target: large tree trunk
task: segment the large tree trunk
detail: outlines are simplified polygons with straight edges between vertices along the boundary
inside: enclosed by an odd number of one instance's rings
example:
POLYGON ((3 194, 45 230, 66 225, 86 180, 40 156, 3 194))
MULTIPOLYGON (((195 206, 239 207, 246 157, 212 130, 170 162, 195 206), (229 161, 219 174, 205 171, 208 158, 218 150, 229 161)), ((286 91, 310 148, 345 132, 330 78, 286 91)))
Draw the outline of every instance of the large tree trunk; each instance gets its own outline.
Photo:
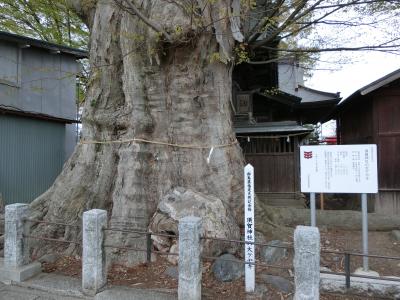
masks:
MULTIPOLYGON (((106 209, 110 215, 109 226, 113 227, 146 230, 160 199, 173 188, 180 187, 219 198, 234 215, 237 221, 241 221, 242 177, 243 157, 233 131, 231 119, 231 64, 212 60, 213 55, 221 52, 221 43, 210 30, 191 35, 183 33, 175 42, 162 43, 157 34, 137 17, 126 12, 111 1, 98 2, 91 7, 80 7, 87 19, 91 30, 90 49, 90 60, 92 72, 84 109, 82 144, 78 145, 74 153, 53 185, 47 192, 33 202, 34 217, 71 223, 80 221, 83 211, 94 208, 106 209), (185 148, 142 142, 109 142, 129 140, 134 138, 177 144, 196 145, 201 147, 185 148), (223 147, 215 147, 208 162, 211 147, 227 144, 223 147), (101 145, 95 141, 108 141, 101 145)), ((162 22, 162 15, 170 28, 175 23, 186 25, 186 16, 174 5, 166 2, 149 4, 156 1, 143 1, 142 9, 148 17, 162 22)), ((43 234, 71 239, 80 236, 79 230, 63 230, 59 227, 42 225, 35 229, 43 234)), ((109 234, 106 242, 123 246, 140 244, 134 236, 119 233, 109 234)), ((143 259, 142 253, 121 254, 116 251, 109 256, 125 262, 136 263, 143 259)), ((34 248, 37 255, 48 250, 43 246, 34 248)))

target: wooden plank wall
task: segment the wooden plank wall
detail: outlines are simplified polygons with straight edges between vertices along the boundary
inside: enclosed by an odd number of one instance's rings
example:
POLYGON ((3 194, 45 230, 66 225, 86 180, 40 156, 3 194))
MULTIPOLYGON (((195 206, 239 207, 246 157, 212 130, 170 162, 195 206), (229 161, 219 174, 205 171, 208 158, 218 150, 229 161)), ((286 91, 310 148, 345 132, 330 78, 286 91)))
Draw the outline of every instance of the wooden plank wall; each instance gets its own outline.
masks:
POLYGON ((400 192, 400 120, 400 89, 395 90, 387 89, 380 93, 375 95, 374 107, 375 115, 375 120, 376 138, 378 146, 379 170, 379 188, 382 190, 392 189, 390 190, 400 192))
POLYGON ((294 162, 294 153, 271 153, 269 154, 245 154, 246 161, 255 167, 255 184, 256 192, 295 192, 295 175, 296 175, 294 162))
POLYGON ((245 155, 246 162, 252 164, 255 170, 255 189, 257 193, 293 193, 298 191, 298 160, 296 156, 298 153, 298 141, 297 137, 291 137, 288 142, 287 136, 278 138, 251 138, 249 142, 246 138, 241 140, 241 145, 245 155))
POLYGON ((375 212, 386 214, 400 214, 400 90, 399 83, 392 86, 383 87, 372 93, 358 98, 343 111, 340 114, 338 124, 341 144, 357 144, 376 143, 378 147, 378 172, 379 194, 375 196, 375 212))

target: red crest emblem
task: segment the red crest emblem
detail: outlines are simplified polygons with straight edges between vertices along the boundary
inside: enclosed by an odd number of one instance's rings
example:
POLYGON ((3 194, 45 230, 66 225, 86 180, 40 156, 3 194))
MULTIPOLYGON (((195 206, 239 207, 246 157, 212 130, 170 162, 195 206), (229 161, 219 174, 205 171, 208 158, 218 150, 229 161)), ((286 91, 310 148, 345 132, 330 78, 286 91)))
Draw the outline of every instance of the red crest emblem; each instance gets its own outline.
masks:
POLYGON ((304 158, 307 159, 311 159, 312 157, 312 151, 304 151, 304 158))

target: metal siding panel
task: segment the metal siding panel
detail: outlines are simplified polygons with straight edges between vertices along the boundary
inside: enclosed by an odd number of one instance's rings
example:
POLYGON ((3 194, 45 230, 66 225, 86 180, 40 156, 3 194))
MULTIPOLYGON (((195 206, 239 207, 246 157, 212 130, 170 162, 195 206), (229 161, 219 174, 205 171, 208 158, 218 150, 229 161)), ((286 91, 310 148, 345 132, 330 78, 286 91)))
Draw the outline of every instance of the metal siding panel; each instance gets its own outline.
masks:
MULTIPOLYGON (((5 76, 6 78, 16 77, 10 73, 11 65, 6 65, 6 61, 15 64, 16 60, 20 59, 20 88, 13 87, 0 82, 0 104, 15 107, 26 111, 42 113, 57 117, 73 119, 76 115, 76 88, 75 75, 78 69, 77 63, 74 59, 67 56, 52 54, 42 49, 30 48, 19 49, 15 44, 4 45, 0 42, 0 79, 5 76), (17 58, 18 51, 21 51, 21 57, 17 58), (10 57, 10 51, 15 53, 10 57)), ((17 70, 19 66, 14 66, 17 70)))
POLYGON ((14 105, 21 109, 28 111, 38 112, 42 113, 42 93, 43 89, 42 85, 43 69, 42 63, 43 59, 43 53, 37 49, 28 48, 26 49, 22 49, 21 78, 21 89, 19 89, 19 96, 18 101, 13 100, 15 104, 14 105))
POLYGON ((8 81, 14 84, 18 84, 18 49, 16 44, 12 44, 4 42, 5 41, 0 41, 0 67, 1 65, 0 74, 0 79, 8 81))
MULTIPOLYGON (((43 60, 42 85, 42 112, 49 115, 58 117, 62 117, 61 110, 60 101, 61 103, 60 94, 61 77, 60 70, 60 61, 61 59, 59 55, 52 55, 47 57, 43 60)), ((73 99, 70 100, 73 102, 73 99)))
POLYGON ((63 124, 11 116, 0 116, 0 191, 6 204, 21 202, 28 203, 47 190, 51 185, 61 170, 64 162, 64 151, 65 129, 63 124))
POLYGON ((61 70, 60 91, 60 104, 61 116, 65 118, 74 119, 76 118, 77 111, 76 102, 76 77, 78 70, 78 64, 73 58, 62 56, 61 59, 61 70))

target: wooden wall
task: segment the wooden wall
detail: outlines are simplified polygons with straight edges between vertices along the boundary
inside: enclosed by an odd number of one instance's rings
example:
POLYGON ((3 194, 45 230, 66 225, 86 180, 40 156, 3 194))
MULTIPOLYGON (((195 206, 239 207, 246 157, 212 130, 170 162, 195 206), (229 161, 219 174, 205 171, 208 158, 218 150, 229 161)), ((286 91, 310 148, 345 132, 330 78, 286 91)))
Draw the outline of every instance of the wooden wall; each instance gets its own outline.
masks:
POLYGON ((245 138, 240 142, 245 156, 246 162, 252 164, 255 170, 255 191, 258 193, 293 193, 299 191, 299 186, 298 182, 299 174, 298 151, 298 141, 297 137, 292 137, 288 143, 286 136, 285 138, 267 139, 260 138, 250 139, 249 143, 245 138))
POLYGON ((357 144, 376 143, 378 148, 378 173, 379 193, 376 197, 375 206, 375 212, 387 214, 400 214, 400 82, 396 82, 389 86, 383 87, 365 96, 359 96, 341 110, 339 114, 338 121, 339 142, 342 144, 357 144))
POLYGON ((361 101, 357 99, 340 113, 338 120, 338 136, 340 144, 363 144, 372 143, 374 134, 373 121, 372 98, 368 97, 364 97, 361 101))
POLYGON ((385 88, 374 94, 374 119, 375 137, 374 139, 378 145, 378 156, 379 162, 378 166, 379 176, 379 188, 383 191, 391 191, 400 192, 400 87, 398 88, 385 88))

